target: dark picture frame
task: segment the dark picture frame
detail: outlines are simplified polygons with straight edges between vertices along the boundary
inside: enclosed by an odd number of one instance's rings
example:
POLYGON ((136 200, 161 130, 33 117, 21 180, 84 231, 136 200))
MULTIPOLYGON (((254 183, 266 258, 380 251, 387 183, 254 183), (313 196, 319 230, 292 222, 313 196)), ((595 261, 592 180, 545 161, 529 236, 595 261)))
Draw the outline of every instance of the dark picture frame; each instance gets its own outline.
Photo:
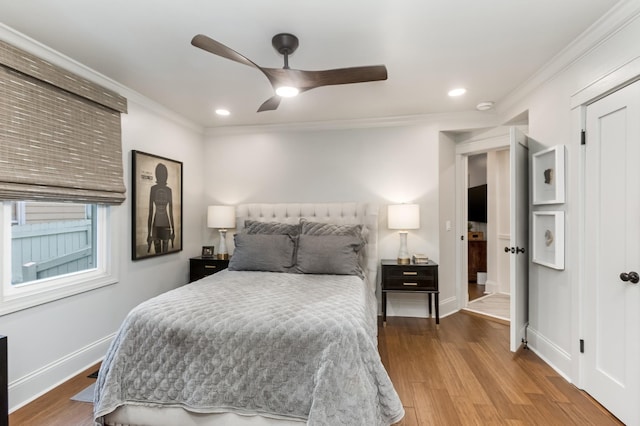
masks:
POLYGON ((183 166, 182 162, 139 151, 132 150, 132 260, 136 260, 174 253, 181 251, 183 247, 183 241, 182 222, 183 166))
POLYGON ((215 247, 213 246, 202 246, 202 252, 201 257, 204 258, 212 258, 214 257, 214 253, 215 247))

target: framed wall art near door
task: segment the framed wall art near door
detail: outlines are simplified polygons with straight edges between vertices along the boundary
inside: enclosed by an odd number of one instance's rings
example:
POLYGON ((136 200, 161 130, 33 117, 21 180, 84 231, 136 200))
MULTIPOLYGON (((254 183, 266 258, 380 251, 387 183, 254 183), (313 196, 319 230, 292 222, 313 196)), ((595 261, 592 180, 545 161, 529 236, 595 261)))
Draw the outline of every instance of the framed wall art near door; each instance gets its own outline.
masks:
POLYGON ((565 183, 564 156, 565 150, 564 145, 558 145, 533 154, 532 159, 533 205, 552 204, 560 204, 565 202, 565 183))
POLYGON ((560 270, 564 269, 564 211, 537 211, 533 213, 533 229, 532 233, 533 239, 533 262, 547 267, 560 270))
POLYGON ((132 150, 132 259, 135 260, 178 252, 182 250, 182 183, 183 177, 182 162, 138 151, 132 150))

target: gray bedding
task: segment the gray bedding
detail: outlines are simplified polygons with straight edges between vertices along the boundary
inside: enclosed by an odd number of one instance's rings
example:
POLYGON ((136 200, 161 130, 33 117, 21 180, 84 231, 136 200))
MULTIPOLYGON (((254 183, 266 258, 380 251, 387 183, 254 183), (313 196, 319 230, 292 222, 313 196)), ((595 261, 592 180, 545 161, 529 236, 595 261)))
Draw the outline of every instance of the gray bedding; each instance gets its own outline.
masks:
POLYGON ((376 303, 373 291, 357 276, 310 275, 226 270, 199 281, 161 295, 141 304, 130 312, 112 344, 102 365, 96 388, 94 416, 100 424, 103 416, 124 404, 181 407, 195 413, 235 412, 239 414, 255 413, 274 418, 306 419, 309 425, 388 425, 400 420, 404 413, 402 405, 382 364, 377 349, 376 303))

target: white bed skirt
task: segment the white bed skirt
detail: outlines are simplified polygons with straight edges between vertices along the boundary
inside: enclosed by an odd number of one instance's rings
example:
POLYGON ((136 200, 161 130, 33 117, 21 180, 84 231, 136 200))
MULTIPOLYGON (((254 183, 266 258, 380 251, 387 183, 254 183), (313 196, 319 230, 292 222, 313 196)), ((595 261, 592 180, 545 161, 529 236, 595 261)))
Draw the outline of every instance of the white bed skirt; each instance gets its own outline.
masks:
POLYGON ((105 425, 114 426, 139 426, 143 425, 164 426, 285 426, 300 426, 307 423, 303 420, 276 419, 257 415, 240 415, 232 413, 221 413, 209 414, 193 413, 177 407, 165 408, 159 408, 140 406, 124 406, 105 416, 105 425))

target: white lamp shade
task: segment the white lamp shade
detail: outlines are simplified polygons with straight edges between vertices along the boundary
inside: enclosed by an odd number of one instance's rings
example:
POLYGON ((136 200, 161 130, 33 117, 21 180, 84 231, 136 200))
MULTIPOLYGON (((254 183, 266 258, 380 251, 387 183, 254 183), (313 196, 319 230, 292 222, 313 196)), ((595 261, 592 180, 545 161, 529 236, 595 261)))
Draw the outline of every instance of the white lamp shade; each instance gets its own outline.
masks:
POLYGON ((236 227, 235 220, 235 206, 225 206, 218 205, 214 206, 208 206, 207 223, 208 228, 216 228, 221 229, 234 228, 236 227))
POLYGON ((388 228, 401 230, 418 229, 420 228, 420 221, 419 204, 401 204, 397 205, 388 205, 388 228))

